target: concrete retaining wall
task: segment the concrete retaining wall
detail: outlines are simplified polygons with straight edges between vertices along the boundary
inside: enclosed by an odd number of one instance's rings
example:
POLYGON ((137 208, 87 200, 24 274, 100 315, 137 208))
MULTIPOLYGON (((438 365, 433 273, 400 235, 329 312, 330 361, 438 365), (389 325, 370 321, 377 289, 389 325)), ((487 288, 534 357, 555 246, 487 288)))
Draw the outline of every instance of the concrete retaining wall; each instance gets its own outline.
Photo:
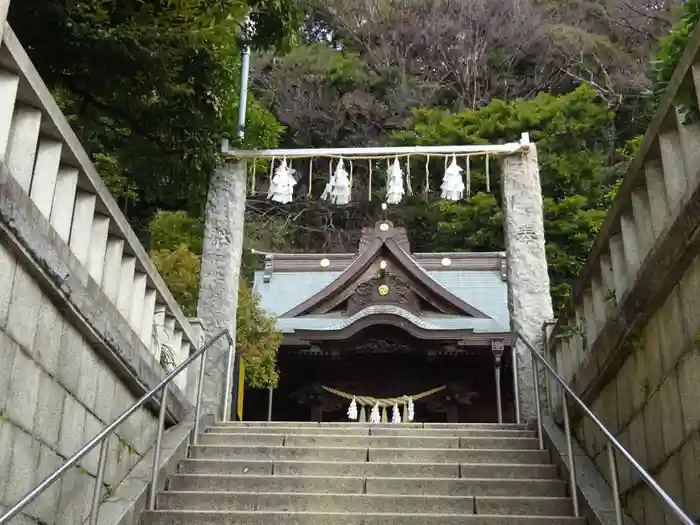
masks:
MULTIPOLYGON (((700 27, 691 38, 615 199, 573 292, 569 307, 561 314, 548 339, 548 357, 561 375, 673 499, 697 521, 700 514, 700 123, 687 117, 678 100, 698 99, 700 92, 700 27)), ((661 502, 640 481, 624 458, 618 458, 619 480, 627 512, 641 525, 676 524, 661 502)), ((573 423, 579 441, 609 481, 604 438, 587 418, 573 423)), ((552 407, 562 406, 555 388, 549 389, 552 407)))
MULTIPOLYGON (((159 359, 166 348, 178 364, 200 343, 197 331, 190 325, 154 267, 9 26, 3 26, 0 54, 0 510, 12 505, 164 377, 166 373, 159 359)), ((84 522, 92 496, 99 451, 95 450, 30 506, 15 523, 75 524, 84 522)), ((106 499, 152 446, 157 420, 154 406, 148 405, 128 419, 110 439, 104 495, 106 499)), ((169 426, 183 420, 191 407, 196 379, 193 370, 180 376, 169 397, 167 419, 169 426)))

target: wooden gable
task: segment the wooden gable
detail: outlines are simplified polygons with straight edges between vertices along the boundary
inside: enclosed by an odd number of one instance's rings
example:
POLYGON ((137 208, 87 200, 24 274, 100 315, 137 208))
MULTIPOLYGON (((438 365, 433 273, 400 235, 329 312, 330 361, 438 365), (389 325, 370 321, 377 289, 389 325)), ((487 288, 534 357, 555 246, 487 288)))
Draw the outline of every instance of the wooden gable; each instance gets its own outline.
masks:
POLYGON ((488 318, 485 314, 462 300, 441 286, 426 273, 409 253, 406 233, 403 228, 395 228, 387 221, 383 221, 375 228, 364 232, 361 251, 350 266, 331 284, 280 317, 299 317, 309 315, 339 314, 350 316, 368 306, 386 304, 398 306, 416 315, 431 313, 468 316, 478 318, 488 318))

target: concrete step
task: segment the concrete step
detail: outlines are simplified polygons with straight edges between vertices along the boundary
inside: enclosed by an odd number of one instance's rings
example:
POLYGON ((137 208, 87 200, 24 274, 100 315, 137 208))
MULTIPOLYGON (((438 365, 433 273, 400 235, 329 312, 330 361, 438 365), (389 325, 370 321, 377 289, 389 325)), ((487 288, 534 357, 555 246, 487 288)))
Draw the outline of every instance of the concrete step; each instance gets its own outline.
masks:
POLYGON ((390 463, 500 463, 530 465, 551 464, 548 451, 530 450, 475 449, 381 448, 347 447, 295 447, 212 445, 197 445, 190 447, 190 457, 194 459, 235 459, 258 460, 309 461, 371 462, 390 463))
POLYGON ((401 476, 418 477, 459 478, 460 464, 420 463, 399 463, 336 462, 252 461, 243 460, 239 461, 203 460, 188 460, 180 463, 179 472, 184 473, 247 475, 259 474, 270 475, 319 476, 326 475, 332 476, 381 477, 397 477, 401 476))
POLYGON ((570 497, 482 497, 475 497, 475 513, 481 515, 513 515, 536 516, 573 516, 573 505, 570 497))
POLYGON ((321 476, 392 477, 420 477, 455 478, 459 477, 476 478, 557 479, 558 473, 554 465, 467 464, 431 463, 332 462, 290 461, 272 461, 199 459, 179 462, 179 472, 185 474, 269 475, 321 476))
POLYGON ((443 449, 411 448, 368 448, 368 458, 370 462, 402 462, 461 463, 516 463, 526 465, 538 465, 551 463, 549 451, 529 450, 480 449, 443 449))
POLYGON ((351 429, 366 428, 406 429, 461 430, 533 430, 524 424, 504 423, 409 423, 395 424, 387 423, 379 424, 348 422, 296 422, 274 421, 272 422, 215 422, 212 428, 269 427, 322 428, 347 428, 351 429))
POLYGON ((178 510, 227 510, 311 512, 395 513, 454 514, 464 514, 469 515, 474 513, 474 497, 417 496, 348 494, 263 493, 207 492, 166 492, 158 495, 157 509, 178 510))
POLYGON ((329 513, 252 512, 248 511, 233 512, 198 511, 151 511, 143 513, 142 521, 144 525, 309 525, 585 525, 585 518, 535 516, 508 516, 411 514, 329 513))
POLYGON ((511 437, 536 438, 536 432, 531 430, 485 429, 481 428, 469 429, 451 429, 435 428, 427 429, 410 427, 398 424, 399 428, 380 426, 316 427, 272 426, 254 426, 210 426, 205 429, 206 433, 229 434, 244 434, 248 433, 261 434, 287 434, 324 435, 328 434, 350 436, 384 436, 417 437, 511 437))
POLYGON ((537 439, 531 438, 505 437, 422 437, 323 435, 236 433, 205 433, 200 435, 198 442, 203 445, 257 445, 307 447, 355 447, 412 448, 449 449, 461 448, 478 449, 482 448, 493 449, 514 449, 518 450, 537 449, 538 445, 537 439))
POLYGON ((307 476, 255 476, 251 475, 235 476, 204 474, 177 474, 169 478, 168 490, 185 491, 266 492, 272 492, 365 494, 424 495, 524 496, 561 497, 565 495, 565 484, 558 480, 492 479, 440 478, 402 478, 307 476))
POLYGON ((157 508, 162 510, 257 511, 384 513, 458 514, 469 515, 473 514, 549 516, 572 516, 572 505, 569 498, 557 498, 535 497, 518 498, 455 496, 418 496, 384 495, 276 493, 263 494, 232 492, 181 492, 171 491, 158 494, 157 508))

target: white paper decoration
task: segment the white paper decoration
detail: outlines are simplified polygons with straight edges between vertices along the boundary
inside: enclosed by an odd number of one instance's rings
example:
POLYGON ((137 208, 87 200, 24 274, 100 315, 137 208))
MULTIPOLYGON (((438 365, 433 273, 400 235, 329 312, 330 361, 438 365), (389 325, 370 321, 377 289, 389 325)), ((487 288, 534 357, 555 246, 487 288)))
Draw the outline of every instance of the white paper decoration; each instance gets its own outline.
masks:
POLYGON ((292 174, 292 170, 288 167, 286 159, 283 159, 282 163, 275 169, 268 192, 267 198, 276 202, 285 204, 293 201, 293 193, 296 182, 292 174))
POLYGON ((358 418, 358 409, 355 397, 353 397, 353 398, 347 412, 347 415, 350 420, 357 420, 358 418))
POLYGON ((412 398, 408 397, 408 421, 413 421, 414 419, 415 413, 415 409, 414 404, 412 398))
POLYGON ((387 185, 386 202, 389 204, 396 204, 400 203, 405 193, 404 186, 403 174, 398 158, 395 158, 393 164, 389 167, 387 175, 387 185))
POLYGON ((452 161, 445 171, 441 188, 441 198, 453 201, 461 200, 464 194, 465 186, 461 176, 462 168, 457 163, 456 156, 453 156, 452 161))
POLYGON ((345 205, 350 202, 351 184, 342 159, 340 159, 336 167, 333 184, 331 191, 331 202, 334 204, 345 205))
POLYGON ((379 404, 375 404, 370 412, 369 423, 375 424, 379 424, 381 422, 381 418, 379 408, 379 404))
POLYGON ((394 424, 397 424, 402 422, 401 416, 399 411, 398 404, 394 404, 392 414, 392 418, 391 422, 394 424))
POLYGON ((351 191, 351 182, 348 173, 345 169, 343 160, 339 158, 335 171, 331 174, 328 182, 321 197, 322 200, 328 200, 330 199, 333 204, 345 205, 349 203, 351 191))

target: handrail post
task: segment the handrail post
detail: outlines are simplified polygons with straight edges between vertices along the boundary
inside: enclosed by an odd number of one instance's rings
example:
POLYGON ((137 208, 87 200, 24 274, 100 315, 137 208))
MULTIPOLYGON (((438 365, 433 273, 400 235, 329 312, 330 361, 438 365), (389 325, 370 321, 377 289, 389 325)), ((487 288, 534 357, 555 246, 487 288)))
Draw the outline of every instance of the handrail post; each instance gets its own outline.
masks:
POLYGON ((623 516, 621 506, 619 485, 616 461, 612 444, 608 443, 606 447, 607 451, 611 478, 611 485, 615 507, 616 525, 623 525, 623 516))
POLYGON ((538 371, 537 360, 533 358, 532 361, 532 366, 534 385, 534 392, 535 398, 537 431, 539 450, 544 450, 543 429, 540 402, 540 395, 538 371))
POLYGON ((206 351, 201 356, 200 360, 196 396, 196 401, 195 416, 193 432, 191 439, 191 444, 196 445, 198 441, 198 438, 200 427, 201 407, 205 370, 206 351))
POLYGON ((230 421, 231 417, 232 378, 235 359, 235 342, 229 341, 225 379, 224 390, 223 408, 222 421, 225 422, 230 421))
POLYGON ((562 392, 563 404, 563 411, 567 444, 567 448, 569 472, 570 486, 574 516, 579 518, 578 489, 577 490, 575 458, 573 452, 572 436, 566 392, 562 392))
POLYGON ((501 373, 500 358, 494 369, 495 373, 496 393, 497 415, 497 420, 499 424, 504 422, 503 421, 502 396, 501 393, 501 373))
POLYGON ((511 347, 512 365, 514 396, 515 424, 521 424, 520 398, 520 386, 519 381, 518 358, 516 347, 517 340, 513 342, 511 347))
POLYGON ((89 525, 96 525, 98 519, 99 507, 101 503, 103 483, 106 465, 109 442, 110 440, 106 439, 102 441, 100 449, 96 479, 89 521, 89 525))
POLYGON ((154 510, 158 485, 158 475, 160 467, 161 448, 165 422, 165 415, 167 408, 167 404, 168 384, 163 386, 161 397, 158 424, 154 449, 154 453, 151 484, 149 492, 147 510, 154 510))
POLYGON ((268 390, 268 405, 267 420, 268 422, 272 421, 273 396, 273 389, 270 387, 268 390))

